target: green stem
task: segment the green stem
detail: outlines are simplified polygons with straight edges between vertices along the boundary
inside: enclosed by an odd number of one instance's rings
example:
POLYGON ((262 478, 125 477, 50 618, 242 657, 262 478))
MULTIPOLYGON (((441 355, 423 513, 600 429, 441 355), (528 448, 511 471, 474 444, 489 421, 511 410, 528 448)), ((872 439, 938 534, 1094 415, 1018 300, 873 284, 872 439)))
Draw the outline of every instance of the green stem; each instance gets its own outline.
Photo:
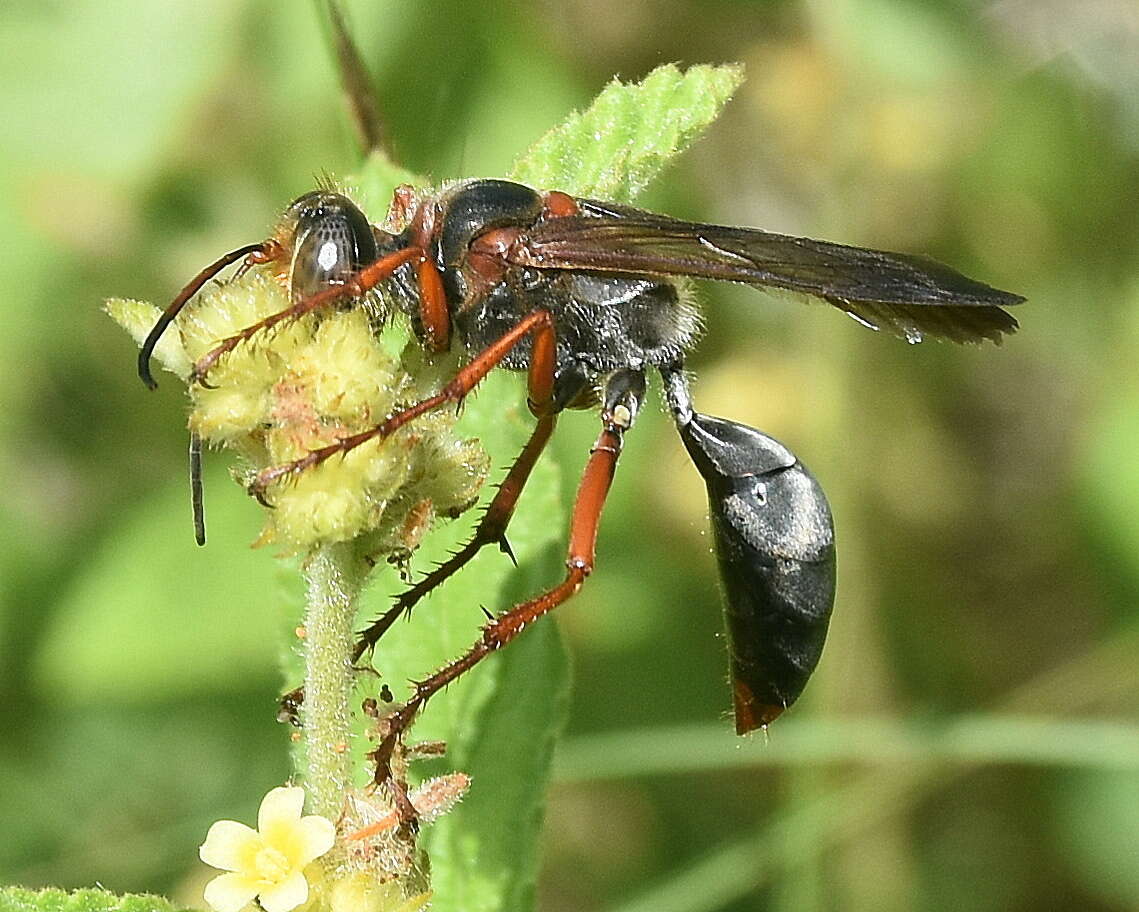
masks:
POLYGON ((350 659, 354 638, 356 602, 365 575, 349 542, 323 546, 316 550, 305 564, 304 571, 307 585, 305 627, 305 691, 302 716, 304 748, 300 772, 309 796, 312 811, 334 820, 340 815, 346 791, 352 786, 351 715, 349 706, 354 684, 354 673, 350 659))

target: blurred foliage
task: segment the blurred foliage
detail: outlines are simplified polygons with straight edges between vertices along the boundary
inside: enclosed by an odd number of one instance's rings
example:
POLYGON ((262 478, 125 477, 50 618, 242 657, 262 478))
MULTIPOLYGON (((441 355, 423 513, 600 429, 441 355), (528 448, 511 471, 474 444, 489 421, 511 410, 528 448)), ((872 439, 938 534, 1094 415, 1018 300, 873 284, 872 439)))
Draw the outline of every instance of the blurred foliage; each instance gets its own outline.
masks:
POLYGON ((83 889, 68 892, 52 888, 37 891, 24 888, 0 888, 0 908, 6 912, 175 912, 175 907, 162 897, 151 895, 136 895, 118 896, 96 889, 83 889))
MULTIPOLYGON (((1139 474, 1130 460, 1139 443, 1139 230, 1139 40, 1131 4, 849 0, 493 4, 352 0, 346 10, 374 75, 396 157, 433 178, 505 174, 517 154, 616 76, 638 77, 660 62, 744 62, 748 80, 711 133, 651 188, 645 204, 674 214, 930 254, 1030 300, 1017 314, 1023 331, 1001 348, 910 347, 863 330, 836 313, 739 289, 702 288, 708 335, 693 358, 700 409, 757 425, 791 446, 822 480, 834 505, 840 548, 839 596, 829 644, 804 701, 765 738, 734 743, 702 489, 664 416, 651 409, 631 435, 601 532, 599 570, 560 615, 576 666, 567 750, 577 772, 554 792, 548 814, 540 909, 1128 909, 1139 905, 1134 863, 1139 677, 1139 474), (909 737, 915 719, 940 733, 958 717, 980 720, 971 752, 947 751, 940 737, 909 737), (711 769, 696 758, 726 748, 743 760, 711 769), (1049 745, 1098 740, 1124 748, 1063 752, 1049 745), (780 753, 783 740, 816 739, 826 750, 780 753), (875 734, 855 740, 836 720, 875 734), (881 750, 905 734, 911 750, 881 750)), ((0 6, 0 270, 5 290, 0 397, 0 715, 0 881, 171 893, 191 905, 205 876, 193 854, 210 821, 251 818, 263 788, 286 777, 288 732, 271 720, 282 683, 272 672, 287 594, 270 554, 248 550, 258 517, 214 458, 208 481, 209 548, 192 547, 179 395, 171 383, 149 396, 134 375, 134 346, 98 310, 108 295, 164 301, 218 252, 261 237, 281 207, 325 171, 350 174, 359 162, 318 11, 310 4, 72 0, 0 6)), ((567 415, 555 441, 562 479, 524 497, 521 511, 552 495, 567 503, 597 425, 590 415, 567 415)), ((491 395, 520 408, 523 386, 507 377, 491 395)), ((407 626, 428 625, 447 602, 441 593, 407 626)), ((443 531, 460 539, 468 518, 443 531)))

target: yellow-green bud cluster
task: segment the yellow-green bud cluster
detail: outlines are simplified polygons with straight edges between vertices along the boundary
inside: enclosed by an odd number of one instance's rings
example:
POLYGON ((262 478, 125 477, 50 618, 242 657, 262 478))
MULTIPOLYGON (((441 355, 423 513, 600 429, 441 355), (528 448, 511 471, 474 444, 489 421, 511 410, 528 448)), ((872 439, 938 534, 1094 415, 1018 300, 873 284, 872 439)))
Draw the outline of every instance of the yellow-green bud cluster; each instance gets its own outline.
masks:
MULTIPOLYGON (((189 427, 208 442, 234 448, 244 459, 237 479, 245 485, 261 470, 294 461, 314 450, 373 427, 398 410, 435 393, 456 369, 452 357, 427 358, 413 340, 397 355, 401 331, 377 318, 375 306, 359 306, 308 317, 274 328, 237 347, 210 370, 207 386, 191 386, 189 427)), ((477 440, 461 439, 453 433, 457 410, 446 406, 416 420, 384 440, 374 440, 270 486, 266 494, 273 507, 255 544, 274 544, 302 554, 319 545, 363 538, 364 552, 379 557, 409 553, 436 516, 454 516, 474 503, 487 474, 487 457, 477 440)), ((230 283, 209 285, 186 306, 154 352, 158 362, 185 380, 193 363, 226 338, 290 304, 281 282, 268 268, 256 268, 230 283)), ((141 342, 160 313, 154 305, 114 298, 106 303, 109 314, 141 342)))
POLYGON ((361 871, 327 883, 318 884, 309 903, 296 912, 424 912, 430 907, 431 893, 425 887, 421 892, 409 894, 399 881, 380 881, 368 872, 361 871))

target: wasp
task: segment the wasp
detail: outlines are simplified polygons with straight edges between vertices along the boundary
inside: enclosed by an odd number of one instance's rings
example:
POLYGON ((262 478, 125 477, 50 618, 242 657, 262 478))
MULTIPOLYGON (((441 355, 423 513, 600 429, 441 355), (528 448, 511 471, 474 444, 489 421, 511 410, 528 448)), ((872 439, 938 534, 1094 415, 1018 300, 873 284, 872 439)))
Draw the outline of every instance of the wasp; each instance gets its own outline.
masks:
POLYGON ((228 265, 274 263, 289 269, 291 305, 219 343, 193 366, 192 381, 205 384, 211 368, 235 347, 284 322, 384 289, 408 319, 421 345, 435 353, 460 345, 466 362, 440 392, 390 416, 376 426, 259 473, 249 489, 262 500, 272 486, 375 438, 385 437, 432 409, 460 402, 495 367, 525 372, 534 429, 466 546, 399 597, 392 608, 361 633, 354 658, 358 660, 404 612, 491 544, 509 552, 505 534, 526 481, 566 408, 593 408, 602 425, 586 464, 573 506, 564 580, 539 595, 491 617, 470 650, 414 685, 410 699, 390 715, 390 734, 378 751, 377 778, 399 737, 430 697, 580 590, 594 568, 598 526, 625 438, 645 403, 649 376, 658 375, 681 439, 706 485, 725 603, 736 731, 742 734, 770 723, 798 698, 820 657, 835 596, 835 530, 826 499, 817 481, 786 447, 752 427, 695 412, 683 366, 700 327, 696 308, 678 289, 677 279, 689 277, 788 290, 826 301, 864 325, 916 343, 928 337, 962 343, 999 342, 1019 325, 1005 308, 1024 301, 929 259, 744 228, 689 222, 621 205, 490 179, 474 179, 421 195, 407 186, 396 190, 385 229, 372 224, 347 197, 329 190, 312 191, 293 202, 276 237, 227 253, 187 285, 158 321, 138 356, 140 377, 153 387, 148 358, 162 333, 193 293, 228 265))

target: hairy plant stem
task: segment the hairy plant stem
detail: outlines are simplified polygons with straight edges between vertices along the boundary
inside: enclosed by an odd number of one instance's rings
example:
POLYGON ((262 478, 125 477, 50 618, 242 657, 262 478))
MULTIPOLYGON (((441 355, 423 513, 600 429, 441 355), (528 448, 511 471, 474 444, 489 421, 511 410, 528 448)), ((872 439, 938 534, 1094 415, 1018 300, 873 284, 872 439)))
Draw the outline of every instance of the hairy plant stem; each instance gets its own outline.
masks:
POLYGON ((350 658, 353 645, 356 602, 366 573, 351 542, 321 545, 306 561, 303 571, 306 581, 304 704, 302 712, 303 749, 300 773, 311 801, 311 811, 334 820, 340 815, 346 791, 353 785, 350 700, 353 692, 354 674, 350 658))

